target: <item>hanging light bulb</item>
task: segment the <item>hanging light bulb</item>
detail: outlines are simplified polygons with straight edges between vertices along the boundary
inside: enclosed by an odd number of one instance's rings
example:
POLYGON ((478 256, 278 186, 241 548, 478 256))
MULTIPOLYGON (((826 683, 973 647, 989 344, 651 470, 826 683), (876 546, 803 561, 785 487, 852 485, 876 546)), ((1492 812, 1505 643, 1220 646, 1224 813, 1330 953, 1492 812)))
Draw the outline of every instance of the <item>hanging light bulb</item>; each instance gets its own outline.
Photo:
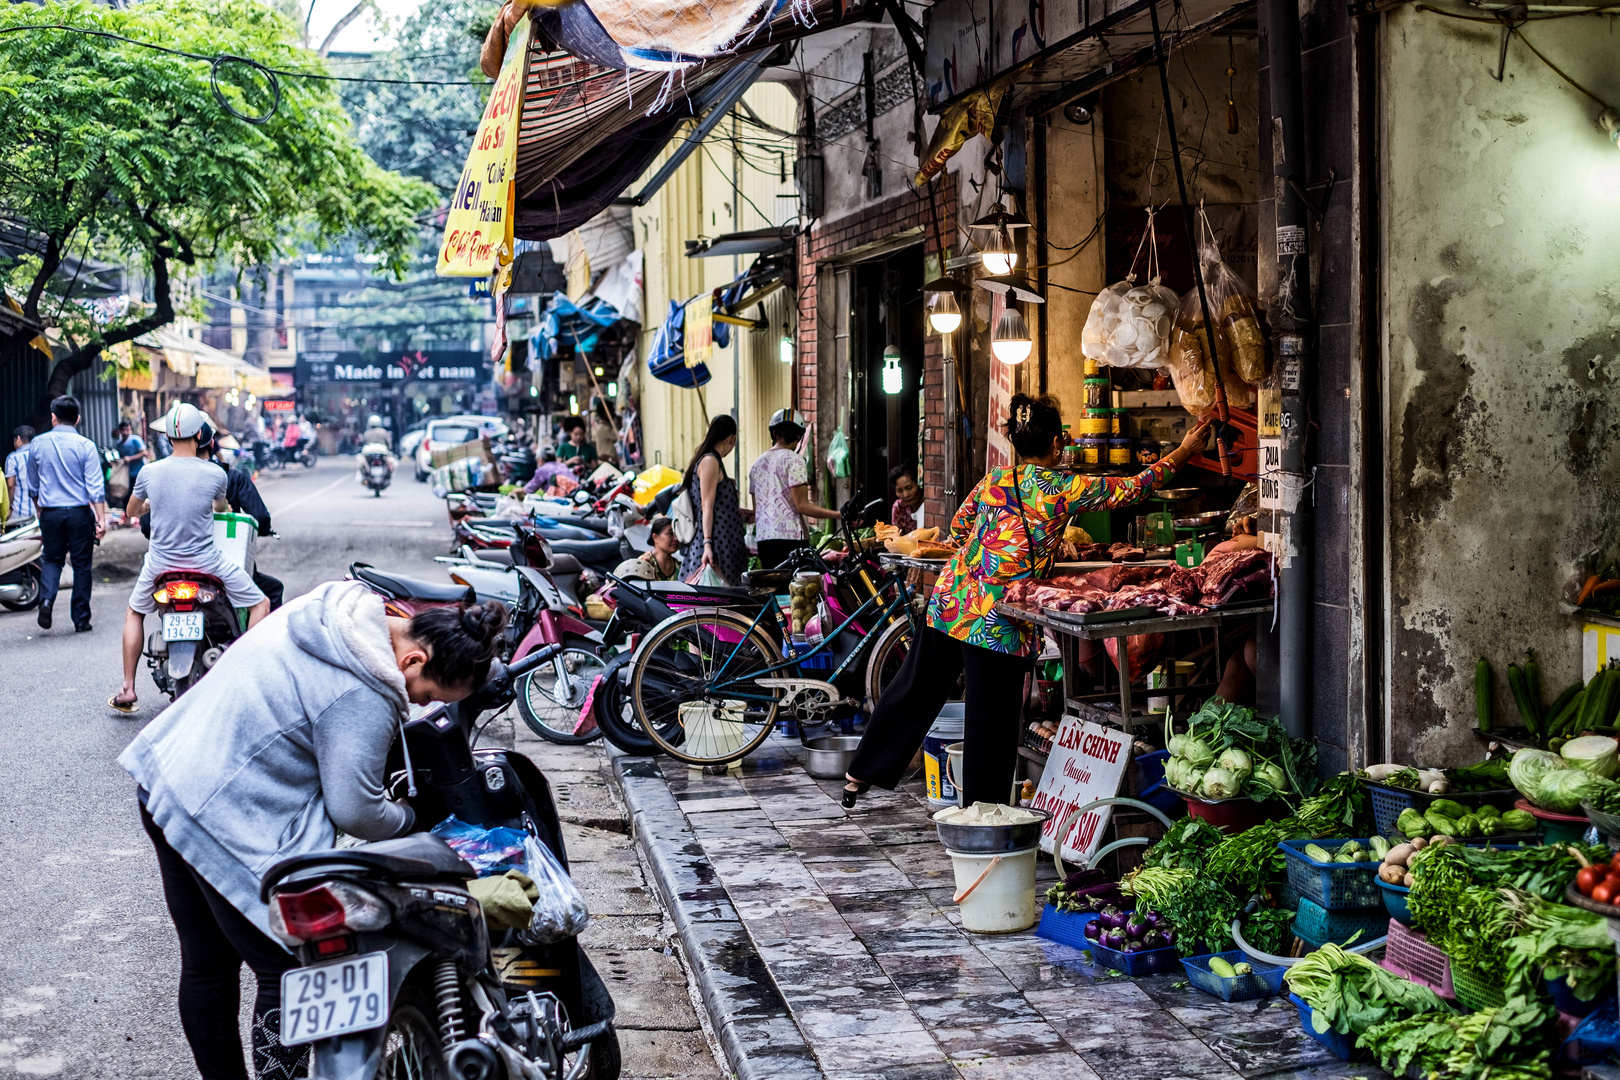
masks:
POLYGON ((934 331, 943 335, 955 332, 962 323, 962 315, 954 293, 950 291, 943 291, 934 294, 930 299, 928 316, 930 325, 934 331))
POLYGON ((781 363, 786 364, 791 364, 794 359, 794 341, 791 336, 784 334, 779 340, 779 358, 781 363))
POLYGON ((900 367, 900 354, 896 346, 891 343, 885 349, 883 354, 882 383, 882 388, 885 394, 894 395, 901 393, 903 386, 903 373, 900 367))
POLYGON ((1003 276, 1011 273, 1018 263, 1018 256, 1012 244, 1009 232, 1005 227, 998 227, 981 252, 981 260, 985 271, 994 276, 1003 276))
POLYGON ((1033 343, 1027 323, 1018 308, 1009 308, 998 321, 992 340, 992 350, 995 356, 1005 364, 1014 365, 1024 362, 1030 355, 1033 343))

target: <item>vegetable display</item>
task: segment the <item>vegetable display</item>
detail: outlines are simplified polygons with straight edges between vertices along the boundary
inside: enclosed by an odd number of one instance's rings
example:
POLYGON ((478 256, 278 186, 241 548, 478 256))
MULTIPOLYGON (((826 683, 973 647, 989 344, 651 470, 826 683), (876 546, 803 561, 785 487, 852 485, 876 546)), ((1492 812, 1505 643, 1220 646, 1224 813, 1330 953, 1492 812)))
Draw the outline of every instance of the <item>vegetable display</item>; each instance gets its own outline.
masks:
POLYGON ((1471 809, 1447 799, 1437 799, 1425 810, 1410 807, 1402 811, 1396 822, 1396 829, 1406 837, 1442 836, 1464 838, 1488 837, 1533 832, 1536 826, 1534 816, 1523 810, 1500 811, 1489 804, 1471 809))
POLYGON ((1551 1075, 1551 1056, 1540 1030, 1552 1017, 1552 1008, 1518 996, 1499 1009, 1487 1009, 1464 1017, 1445 1012, 1430 1012, 1378 1024, 1366 1030, 1357 1040, 1358 1045, 1370 1051, 1384 1068, 1397 1076, 1417 1074, 1440 1080, 1545 1080, 1551 1075))
POLYGON ((1360 1034, 1379 1024, 1434 1012, 1451 1015, 1451 1009, 1433 992, 1386 971, 1367 958, 1327 943, 1290 968, 1284 979, 1290 990, 1313 1008, 1312 1023, 1320 1033, 1330 1029, 1341 1034, 1360 1034))
POLYGON ((1316 787, 1316 749, 1313 741, 1290 739, 1278 718, 1262 718, 1251 709, 1213 698, 1187 720, 1188 731, 1180 735, 1166 730, 1166 748, 1171 752, 1165 768, 1166 781, 1174 790, 1205 799, 1249 798, 1260 802, 1283 796, 1309 795, 1316 787))
POLYGON ((1110 949, 1128 954, 1171 947, 1177 945, 1177 933, 1169 918, 1159 912, 1150 909, 1128 912, 1119 907, 1110 905, 1102 910, 1096 919, 1086 924, 1083 931, 1086 938, 1110 949))
POLYGON ((1594 801, 1616 785, 1602 774, 1606 768, 1611 774, 1616 767, 1616 746, 1614 738, 1598 737, 1574 739, 1563 747, 1566 752, 1573 749, 1574 757, 1533 749, 1522 749, 1514 753, 1509 771, 1513 786, 1533 804, 1545 810, 1560 813, 1577 813, 1582 801, 1594 801))

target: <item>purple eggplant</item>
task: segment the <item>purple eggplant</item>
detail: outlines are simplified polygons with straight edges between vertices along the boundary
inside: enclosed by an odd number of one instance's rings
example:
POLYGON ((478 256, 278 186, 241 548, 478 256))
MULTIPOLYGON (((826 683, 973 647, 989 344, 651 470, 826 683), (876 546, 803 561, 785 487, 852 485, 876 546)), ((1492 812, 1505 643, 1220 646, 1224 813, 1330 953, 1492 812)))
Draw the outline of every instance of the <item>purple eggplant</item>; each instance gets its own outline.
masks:
POLYGON ((1176 938, 1176 931, 1171 927, 1167 926, 1158 931, 1167 946, 1175 944, 1176 938))
POLYGON ((1149 930, 1141 939, 1141 946, 1145 949, 1151 950, 1166 947, 1167 943, 1161 933, 1157 930, 1149 930))
POLYGON ((1083 929, 1084 936, 1088 939, 1094 941, 1098 941, 1103 931, 1097 919, 1087 921, 1083 929))
POLYGON ((1139 940, 1152 928, 1147 920, 1139 914, 1133 914, 1126 920, 1125 931, 1128 937, 1134 940, 1139 940))
POLYGON ((1104 931, 1099 940, 1100 944, 1116 951, 1121 950, 1128 940, 1122 931, 1110 929, 1104 931))
POLYGON ((1102 909, 1099 917, 1106 929, 1116 930, 1124 928, 1127 917, 1125 913, 1115 906, 1110 905, 1102 909))
POLYGON ((1153 910, 1149 910, 1143 916, 1153 929, 1162 929, 1169 925, 1169 921, 1165 916, 1158 912, 1153 910))
POLYGON ((1140 941, 1131 940, 1126 942, 1120 951, 1127 954, 1131 954, 1143 951, 1144 947, 1140 941))

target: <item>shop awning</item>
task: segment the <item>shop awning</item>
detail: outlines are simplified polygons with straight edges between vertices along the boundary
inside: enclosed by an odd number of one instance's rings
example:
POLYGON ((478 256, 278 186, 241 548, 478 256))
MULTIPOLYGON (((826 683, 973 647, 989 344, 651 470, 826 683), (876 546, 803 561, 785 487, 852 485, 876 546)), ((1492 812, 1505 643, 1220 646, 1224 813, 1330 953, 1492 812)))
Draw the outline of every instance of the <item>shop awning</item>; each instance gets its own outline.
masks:
POLYGON ((196 387, 206 389, 239 389, 261 396, 275 392, 271 373, 231 354, 184 335, 171 327, 159 327, 136 339, 136 343, 160 352, 167 367, 175 373, 193 377, 196 387))
POLYGON ((685 253, 688 258, 700 258, 754 254, 759 255, 780 253, 792 247, 796 238, 795 230, 772 227, 763 229, 732 233, 705 239, 685 241, 685 253))

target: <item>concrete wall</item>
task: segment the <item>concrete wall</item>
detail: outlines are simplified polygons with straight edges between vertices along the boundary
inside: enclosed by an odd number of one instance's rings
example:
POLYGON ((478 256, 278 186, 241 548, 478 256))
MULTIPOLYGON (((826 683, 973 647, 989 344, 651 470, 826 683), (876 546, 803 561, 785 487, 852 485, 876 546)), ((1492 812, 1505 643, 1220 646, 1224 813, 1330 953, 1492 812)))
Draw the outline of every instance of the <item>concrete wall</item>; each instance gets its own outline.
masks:
MULTIPOLYGON (((1401 8, 1388 14, 1385 54, 1388 145, 1387 205, 1388 531, 1390 631, 1388 670, 1393 760, 1452 761, 1476 753, 1472 680, 1476 659, 1487 655, 1500 672, 1527 647, 1536 647, 1548 697, 1579 675, 1579 628, 1556 608, 1560 590, 1586 549, 1612 542, 1620 519, 1620 419, 1613 390, 1620 366, 1620 154, 1593 123, 1598 107, 1571 89, 1516 42, 1509 47, 1505 82, 1494 82, 1498 30, 1401 8)), ((1610 20, 1581 16, 1532 24, 1526 35, 1549 58, 1605 100, 1620 101, 1610 20)), ((1498 717, 1515 715, 1503 681, 1498 687, 1498 717)))

